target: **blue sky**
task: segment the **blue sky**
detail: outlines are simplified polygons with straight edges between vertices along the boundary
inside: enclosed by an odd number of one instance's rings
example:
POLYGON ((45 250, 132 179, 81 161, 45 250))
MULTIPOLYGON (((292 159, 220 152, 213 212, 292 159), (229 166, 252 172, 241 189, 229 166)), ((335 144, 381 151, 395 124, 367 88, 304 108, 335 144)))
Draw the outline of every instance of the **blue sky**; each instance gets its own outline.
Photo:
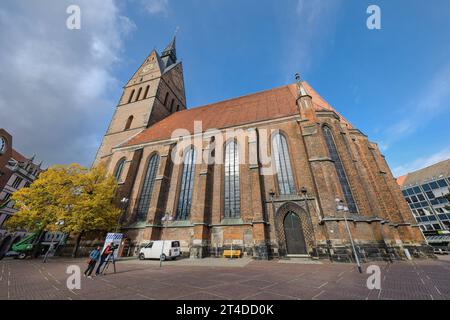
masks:
MULTIPOLYGON (((423 1, 389 0, 286 0, 280 1, 260 0, 232 1, 176 0, 74 1, 66 3, 79 3, 84 17, 79 35, 67 31, 55 32, 55 38, 45 36, 35 45, 40 48, 49 45, 59 48, 58 44, 65 44, 65 49, 46 63, 72 63, 71 80, 90 84, 80 88, 84 98, 71 106, 75 118, 68 119, 65 127, 73 127, 60 147, 65 150, 62 155, 52 150, 52 131, 47 129, 37 141, 22 132, 32 132, 35 124, 11 123, 5 126, 16 136, 15 145, 31 153, 35 152, 48 164, 60 162, 79 162, 89 165, 121 93, 121 88, 153 48, 163 49, 178 26, 177 47, 178 56, 183 62, 188 105, 192 107, 271 88, 293 82, 293 75, 298 72, 336 109, 350 122, 379 144, 395 174, 400 174, 450 157, 450 131, 447 126, 450 114, 450 1, 444 0, 423 1), (373 3, 381 8, 382 30, 370 30, 366 27, 367 7, 373 3), (85 47, 92 47, 92 38, 101 44, 99 53, 93 56, 85 47), (91 76, 78 75, 72 71, 85 67, 91 76), (85 127, 80 135, 76 121, 83 121, 85 127)), ((27 26, 2 20, 2 12, 24 17, 37 11, 9 0, 0 5, 0 44, 9 28, 20 34, 27 26)), ((50 0, 42 3, 52 8, 41 9, 46 19, 38 16, 44 30, 58 30, 56 26, 65 18, 50 0)), ((24 51, 23 41, 7 42, 11 50, 24 51)), ((0 111, 9 104, 10 98, 0 92, 0 111)), ((65 102, 47 100, 43 108, 51 104, 61 106, 65 102)), ((29 86, 30 79, 21 76, 17 82, 26 81, 29 86)), ((9 70, 12 75, 26 70, 9 70)), ((56 119, 50 118, 47 124, 56 119)))

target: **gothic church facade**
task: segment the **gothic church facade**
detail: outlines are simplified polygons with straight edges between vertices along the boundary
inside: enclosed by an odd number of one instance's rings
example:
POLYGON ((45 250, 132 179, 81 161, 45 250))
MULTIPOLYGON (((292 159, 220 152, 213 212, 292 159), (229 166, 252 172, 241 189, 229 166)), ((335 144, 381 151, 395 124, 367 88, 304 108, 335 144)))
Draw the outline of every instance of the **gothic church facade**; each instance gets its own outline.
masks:
POLYGON ((293 84, 196 108, 187 109, 185 96, 182 63, 177 60, 174 38, 162 53, 152 52, 125 86, 124 91, 96 157, 95 165, 103 163, 120 184, 117 199, 129 198, 121 223, 121 229, 136 250, 153 239, 180 240, 183 252, 197 258, 218 254, 232 247, 258 259, 295 256, 327 258, 338 261, 350 261, 353 255, 350 239, 354 240, 360 259, 402 258, 406 249, 415 256, 424 256, 429 250, 420 231, 378 146, 337 112, 307 83, 299 79, 293 84), (243 137, 228 138, 225 132, 245 132, 243 137), (192 138, 193 144, 181 144, 182 138, 192 138), (208 157, 218 159, 223 161, 208 161, 208 157), (173 135, 181 129, 185 134, 173 135), (216 138, 224 133, 225 139, 216 138), (175 161, 175 154, 181 161, 175 161))

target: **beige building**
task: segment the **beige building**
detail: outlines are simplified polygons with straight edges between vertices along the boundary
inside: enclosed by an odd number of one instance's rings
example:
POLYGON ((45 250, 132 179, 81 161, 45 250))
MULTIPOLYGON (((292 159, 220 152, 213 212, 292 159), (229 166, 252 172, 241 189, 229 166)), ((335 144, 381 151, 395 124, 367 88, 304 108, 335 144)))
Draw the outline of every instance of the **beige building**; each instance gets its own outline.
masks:
POLYGON ((296 83, 273 89, 200 107, 186 109, 182 64, 176 60, 175 38, 160 55, 154 50, 127 83, 96 158, 95 164, 104 163, 120 184, 118 199, 130 198, 122 223, 122 230, 130 240, 130 247, 136 249, 152 240, 159 239, 181 240, 183 252, 189 253, 191 257, 202 257, 219 253, 232 246, 247 255, 262 259, 290 256, 318 256, 346 262, 353 256, 344 217, 349 221, 349 229, 361 258, 374 259, 404 256, 404 248, 417 257, 430 253, 423 237, 378 146, 339 114, 308 84, 298 77, 296 83))

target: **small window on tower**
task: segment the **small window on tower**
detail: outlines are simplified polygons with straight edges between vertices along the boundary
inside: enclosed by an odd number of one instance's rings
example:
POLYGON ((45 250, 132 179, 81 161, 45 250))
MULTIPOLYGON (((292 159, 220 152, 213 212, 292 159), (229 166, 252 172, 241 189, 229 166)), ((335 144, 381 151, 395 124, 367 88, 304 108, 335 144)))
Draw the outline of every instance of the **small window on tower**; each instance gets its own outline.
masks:
POLYGON ((135 92, 134 88, 131 93, 129 98, 128 103, 131 103, 132 100, 135 92))
POLYGON ((175 103, 174 99, 172 99, 170 109, 171 114, 174 110, 174 101, 175 103))
POLYGON ((145 93, 143 99, 146 99, 149 91, 149 86, 150 88, 149 84, 146 88, 145 93))
POLYGON ((178 105, 177 104, 176 111, 178 112, 180 110, 180 106, 178 105))
POLYGON ((167 92, 165 96, 164 102, 164 106, 167 106, 167 104, 169 93, 167 92))
POLYGON ((124 130, 126 130, 130 129, 132 122, 134 118, 131 114, 127 120, 126 125, 124 130))
POLYGON ((143 88, 139 88, 138 93, 136 99, 137 102, 140 98, 141 93, 142 89, 143 88))

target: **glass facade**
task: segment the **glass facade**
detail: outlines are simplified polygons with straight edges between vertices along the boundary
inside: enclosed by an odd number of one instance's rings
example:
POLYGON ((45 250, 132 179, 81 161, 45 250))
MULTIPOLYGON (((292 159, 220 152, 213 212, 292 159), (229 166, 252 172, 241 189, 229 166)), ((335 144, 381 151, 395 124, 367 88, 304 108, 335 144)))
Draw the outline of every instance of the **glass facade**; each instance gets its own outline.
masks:
POLYGON ((159 155, 155 154, 150 158, 148 162, 141 193, 138 200, 136 212, 136 221, 142 221, 146 220, 148 212, 150 206, 150 202, 153 188, 159 163, 159 155))
POLYGON ((291 164, 287 142, 287 141, 284 135, 278 133, 273 136, 272 141, 272 152, 275 162, 277 172, 277 176, 279 191, 280 195, 288 195, 295 194, 296 192, 294 180, 292 172, 291 164))
POLYGON ((240 218, 240 182, 239 159, 239 150, 236 141, 231 141, 226 144, 225 149, 224 177, 224 218, 240 218))
POLYGON ((340 182, 341 188, 345 198, 346 203, 351 213, 358 213, 357 208, 351 192, 351 189, 346 175, 345 170, 339 156, 334 140, 333 135, 330 128, 324 125, 323 131, 330 158, 333 160, 336 171, 340 182))
POLYGON ((196 153, 195 149, 191 147, 190 149, 186 151, 184 158, 183 170, 182 172, 181 183, 177 208, 176 215, 176 220, 188 220, 189 218, 192 202, 193 183, 194 181, 195 165, 196 153))
POLYGON ((442 228, 438 220, 448 227, 450 224, 450 210, 448 207, 449 202, 445 195, 449 193, 450 179, 443 178, 438 180, 425 183, 415 186, 405 187, 402 191, 403 195, 411 210, 415 218, 420 225, 422 231, 430 231, 441 230, 442 228))

